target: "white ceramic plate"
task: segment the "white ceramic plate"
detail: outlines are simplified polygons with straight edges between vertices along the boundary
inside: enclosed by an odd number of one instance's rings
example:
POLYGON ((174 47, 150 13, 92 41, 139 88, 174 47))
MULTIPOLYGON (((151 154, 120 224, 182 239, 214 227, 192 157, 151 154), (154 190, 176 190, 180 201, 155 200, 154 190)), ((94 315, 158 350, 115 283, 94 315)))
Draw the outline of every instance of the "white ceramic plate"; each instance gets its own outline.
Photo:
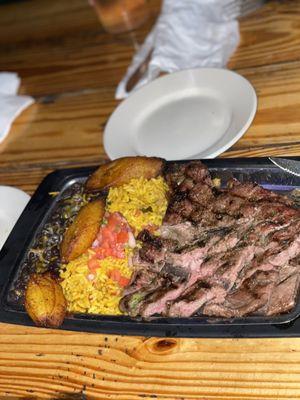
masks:
POLYGON ((0 250, 25 207, 31 197, 26 193, 16 188, 7 186, 0 186, 0 250))
POLYGON ((114 159, 119 157, 141 155, 162 157, 169 160, 200 158, 213 158, 231 147, 246 131, 250 125, 255 115, 257 106, 257 99, 255 91, 250 83, 243 77, 234 72, 224 69, 202 68, 182 71, 161 77, 135 92, 117 107, 107 123, 104 133, 104 146, 109 158, 114 159))

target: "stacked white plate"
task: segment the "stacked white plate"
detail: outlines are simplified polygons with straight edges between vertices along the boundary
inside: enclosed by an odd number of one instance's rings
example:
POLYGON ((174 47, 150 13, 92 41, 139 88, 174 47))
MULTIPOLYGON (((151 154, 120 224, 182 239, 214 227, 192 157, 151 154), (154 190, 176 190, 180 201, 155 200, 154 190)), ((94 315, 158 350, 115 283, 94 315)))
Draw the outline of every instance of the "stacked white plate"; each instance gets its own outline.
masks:
POLYGON ((132 156, 141 155, 162 157, 168 160, 213 158, 231 147, 248 129, 255 115, 257 106, 257 99, 255 91, 249 81, 237 73, 224 69, 203 68, 182 71, 161 77, 135 92, 117 107, 107 123, 104 134, 104 146, 108 156, 112 159, 124 156, 132 156))
POLYGON ((1 249, 18 219, 24 209, 30 198, 30 196, 24 192, 16 188, 7 186, 0 186, 0 249, 1 249))

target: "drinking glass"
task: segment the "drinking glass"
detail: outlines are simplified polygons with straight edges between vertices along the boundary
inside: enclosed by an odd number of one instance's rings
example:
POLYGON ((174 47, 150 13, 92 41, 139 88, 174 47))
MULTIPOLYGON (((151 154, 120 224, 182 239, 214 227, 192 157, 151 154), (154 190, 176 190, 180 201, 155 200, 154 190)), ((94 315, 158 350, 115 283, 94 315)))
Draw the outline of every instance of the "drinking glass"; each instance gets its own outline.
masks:
POLYGON ((134 30, 140 27, 147 19, 149 15, 146 0, 90 0, 90 2, 93 6, 104 28, 107 32, 115 34, 134 30))

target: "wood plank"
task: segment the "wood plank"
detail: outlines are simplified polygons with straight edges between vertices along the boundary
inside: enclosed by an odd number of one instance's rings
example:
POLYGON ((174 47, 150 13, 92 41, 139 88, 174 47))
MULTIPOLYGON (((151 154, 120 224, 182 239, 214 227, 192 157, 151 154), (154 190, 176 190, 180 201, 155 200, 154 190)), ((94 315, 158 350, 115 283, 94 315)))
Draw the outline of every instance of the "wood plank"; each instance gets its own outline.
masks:
POLYGON ((26 3, 28 8, 27 19, 23 14, 22 8, 16 4, 6 8, 6 12, 0 15, 0 70, 10 70, 14 71, 16 67, 22 79, 22 93, 28 93, 34 96, 103 87, 117 84, 125 72, 131 60, 136 42, 141 43, 153 24, 160 7, 160 0, 153 0, 149 2, 150 17, 147 24, 134 33, 118 35, 112 35, 104 32, 97 18, 95 13, 86 0, 78 0, 70 2, 61 2, 57 0, 51 2, 41 1, 38 8, 36 2, 31 0, 26 3), (10 24, 13 18, 15 24, 10 24))
MULTIPOLYGON (((106 157, 103 147, 102 135, 106 121, 118 103, 113 98, 114 87, 101 90, 91 90, 76 94, 69 94, 45 97, 22 114, 15 123, 8 137, 0 146, 0 167, 12 166, 22 168, 32 164, 38 165, 51 164, 54 168, 58 165, 69 162, 73 164, 79 162, 96 164, 106 157)), ((300 106, 300 61, 281 66, 262 67, 258 69, 245 69, 244 74, 253 84, 258 94, 259 100, 256 118, 247 133, 228 151, 222 157, 234 156, 295 155, 299 154, 300 142, 300 124, 298 113, 300 106)))
POLYGON ((102 139, 103 126, 115 105, 108 92, 97 91, 79 96, 63 96, 45 104, 37 103, 23 113, 21 117, 16 121, 12 130, 7 139, 0 146, 1 157, 0 166, 6 166, 10 164, 22 166, 29 164, 35 164, 52 163, 60 161, 88 160, 94 162, 96 158, 100 161, 104 154, 102 139))
MULTIPOLYGON (((45 0, 40 2, 38 8, 34 0, 26 1, 27 13, 19 3, 5 7, 5 12, 0 13, 0 70, 18 70, 23 79, 22 91, 35 96, 94 88, 115 87, 124 74, 131 60, 134 50, 130 35, 115 36, 104 33, 93 11, 88 5, 86 0, 78 0, 66 3, 55 0, 51 2, 45 0)), ((241 21, 241 44, 229 63, 230 68, 240 71, 245 68, 300 60, 300 2, 283 2, 271 1, 261 9, 241 21)), ((135 33, 137 41, 141 43, 149 30, 159 8, 160 0, 152 0, 150 4, 154 16, 147 25, 135 33)))
POLYGON ((14 170, 6 169, 0 169, 0 185, 14 186, 26 192, 31 195, 35 190, 45 176, 54 170, 51 168, 45 168, 39 167, 37 168, 23 168, 14 170))
POLYGON ((254 13, 247 16, 241 19, 240 24, 241 43, 238 49, 232 57, 228 66, 233 69, 238 69, 261 66, 294 61, 299 61, 300 57, 299 48, 300 50, 300 3, 296 1, 270 1, 254 13))
POLYGON ((259 146, 252 146, 240 148, 234 146, 220 156, 223 158, 249 157, 258 157, 281 156, 281 157, 288 156, 292 157, 295 156, 299 156, 300 152, 300 143, 291 143, 285 144, 283 143, 275 147, 274 145, 265 146, 267 145, 259 146))
MULTIPOLYGON (((0 31, 0 42, 2 51, 21 47, 25 47, 40 43, 45 45, 58 44, 64 45, 66 39, 74 42, 80 38, 87 39, 97 33, 107 40, 113 43, 116 36, 105 33, 93 9, 86 0, 72 0, 72 2, 54 0, 50 2, 46 0, 28 0, 25 4, 13 2, 0 6, 2 11, 0 17, 1 22, 0 31)), ((147 5, 150 14, 158 14, 162 0, 148 0, 147 5)))
POLYGON ((135 400, 142 398, 168 400, 183 399, 227 399, 260 400, 274 398, 280 400, 287 399, 292 400, 300 397, 300 339, 259 339, 255 340, 245 339, 169 339, 90 334, 23 327, 16 329, 14 325, 0 324, 0 395, 29 396, 50 399, 77 394, 78 398, 98 399, 135 400))
POLYGON ((37 187, 47 175, 57 169, 76 168, 90 166, 98 166, 108 160, 100 159, 96 156, 95 159, 86 161, 82 160, 76 160, 75 162, 61 161, 54 163, 43 163, 36 165, 35 164, 29 165, 21 165, 17 164, 15 167, 9 166, 0 168, 0 185, 5 185, 17 187, 25 191, 29 194, 33 194, 37 187))

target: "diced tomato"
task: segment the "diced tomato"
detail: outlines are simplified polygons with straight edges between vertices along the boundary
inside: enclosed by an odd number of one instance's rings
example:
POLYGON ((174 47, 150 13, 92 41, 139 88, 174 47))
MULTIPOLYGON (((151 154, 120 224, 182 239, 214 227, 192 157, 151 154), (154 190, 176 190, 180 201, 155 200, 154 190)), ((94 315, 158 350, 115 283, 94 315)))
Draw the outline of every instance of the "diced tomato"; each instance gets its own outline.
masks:
POLYGON ((125 251, 117 251, 117 249, 115 248, 111 248, 110 251, 110 256, 116 258, 123 258, 123 252, 125 251))
POLYGON ((121 276, 118 282, 121 287, 123 287, 127 286, 130 281, 131 280, 123 276, 121 276))
POLYGON ((96 251, 96 258, 98 259, 102 259, 106 256, 106 252, 105 249, 100 247, 101 248, 97 248, 95 249, 96 251))
POLYGON ((109 277, 113 280, 117 282, 118 282, 121 276, 120 271, 116 269, 112 270, 110 270, 108 274, 109 277))
POLYGON ((97 258, 96 251, 95 253, 94 248, 92 252, 91 250, 89 253, 89 259, 96 259, 97 258))
POLYGON ((114 270, 110 270, 108 273, 109 278, 113 280, 118 283, 120 287, 124 287, 127 286, 130 280, 130 279, 127 278, 121 275, 120 271, 116 269, 112 269, 114 270))
POLYGON ((117 212, 113 213, 109 216, 108 223, 107 225, 111 228, 115 228, 116 227, 122 223, 122 218, 117 212))
POLYGON ((102 241, 114 241, 115 235, 113 231, 107 228, 104 228, 102 232, 102 241))
POLYGON ((117 223, 114 227, 113 229, 116 234, 119 234, 117 233, 121 232, 122 228, 122 225, 119 223, 117 223))
POLYGON ((102 259, 106 257, 111 256, 122 259, 126 258, 125 257, 125 246, 129 241, 129 234, 131 231, 129 226, 126 220, 120 213, 115 212, 107 215, 107 223, 101 226, 100 230, 97 236, 97 240, 96 245, 93 249, 95 251, 97 259, 102 259))
POLYGON ((126 231, 122 231, 118 233, 117 236, 117 241, 123 243, 127 243, 128 241, 128 232, 126 231))
POLYGON ((88 260, 88 267, 91 272, 95 272, 100 266, 99 261, 96 259, 92 258, 88 260))
POLYGON ((120 259, 124 259, 125 258, 125 254, 124 250, 116 250, 115 253, 116 257, 120 259))

